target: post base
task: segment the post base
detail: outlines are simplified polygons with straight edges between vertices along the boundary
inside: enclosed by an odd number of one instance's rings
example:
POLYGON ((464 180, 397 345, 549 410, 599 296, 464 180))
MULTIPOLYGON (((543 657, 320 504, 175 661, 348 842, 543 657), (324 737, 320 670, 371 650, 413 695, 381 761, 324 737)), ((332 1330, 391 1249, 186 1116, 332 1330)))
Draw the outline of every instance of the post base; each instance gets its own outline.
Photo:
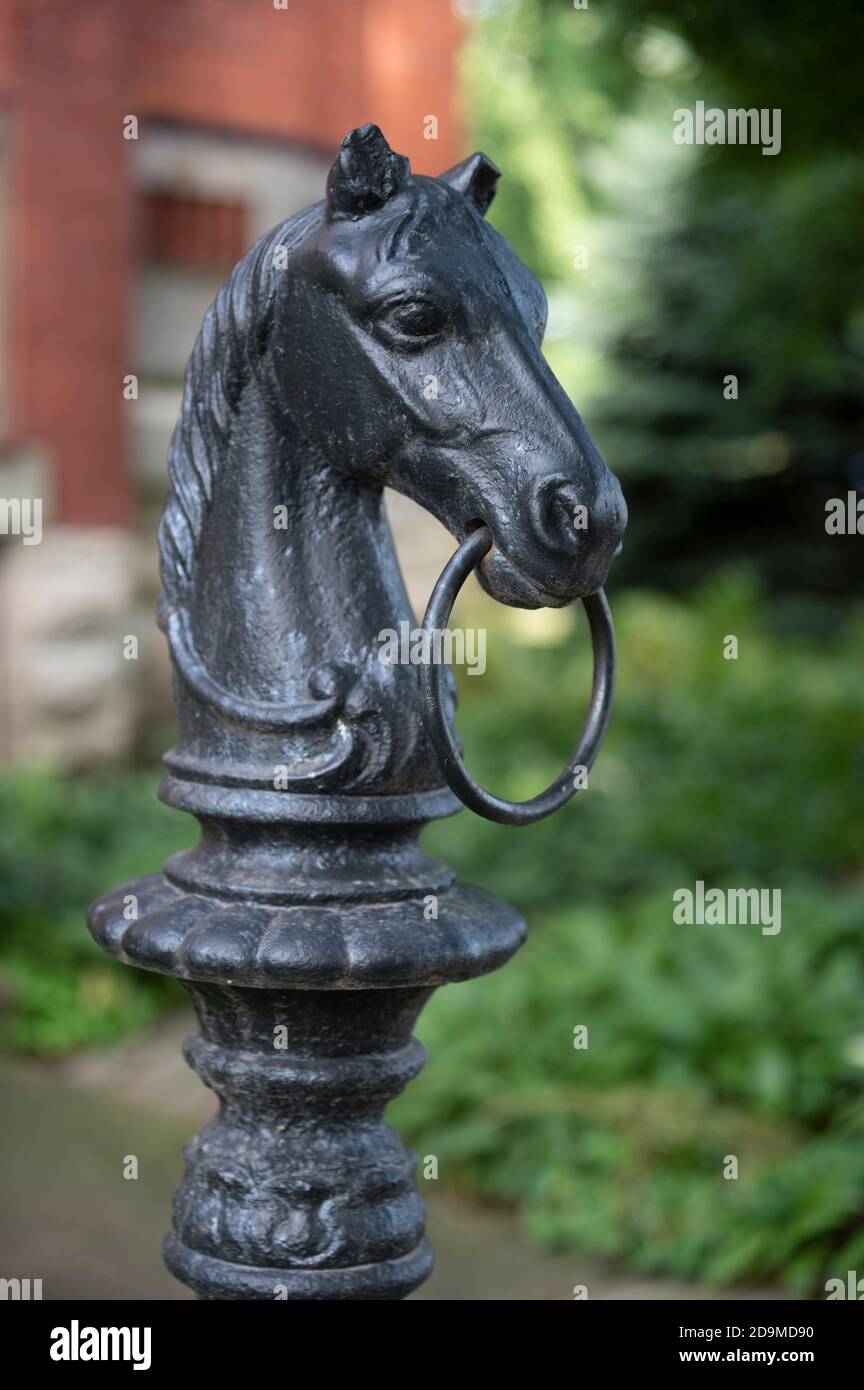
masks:
POLYGON ((174 1276, 206 1300, 370 1301, 401 1300, 425 1281, 434 1266, 434 1251, 425 1237, 414 1250, 405 1255, 374 1265, 316 1270, 308 1269, 264 1269, 232 1264, 188 1249, 170 1232, 163 1246, 164 1261, 174 1276))

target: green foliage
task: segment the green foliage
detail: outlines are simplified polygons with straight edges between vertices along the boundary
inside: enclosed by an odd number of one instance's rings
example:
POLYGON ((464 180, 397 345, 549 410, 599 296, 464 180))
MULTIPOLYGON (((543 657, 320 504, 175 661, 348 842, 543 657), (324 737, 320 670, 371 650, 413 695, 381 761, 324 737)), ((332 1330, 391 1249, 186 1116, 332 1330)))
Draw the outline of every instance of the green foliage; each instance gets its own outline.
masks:
MULTIPOLYGON (((530 1231, 541 1240, 712 1283, 777 1277, 803 1291, 864 1255, 858 1212, 864 1183, 864 1035, 860 927, 864 906, 860 836, 850 814, 862 773, 864 722, 859 702, 861 618, 840 635, 817 642, 769 631, 752 582, 738 574, 705 589, 694 604, 646 594, 628 594, 616 604, 623 667, 612 730, 589 787, 569 810, 528 830, 507 833, 467 815, 434 828, 428 842, 466 877, 516 902, 530 919, 530 942, 505 972, 435 995, 419 1025, 432 1062, 394 1110, 420 1152, 438 1154, 445 1181, 519 1204, 530 1231), (672 923, 672 893, 702 878, 709 887, 766 887, 782 889, 782 929, 764 936, 758 925, 685 926, 672 923), (739 637, 739 660, 723 660, 723 636, 732 630, 739 637), (739 1158, 738 1180, 721 1177, 726 1155, 739 1158), (573 1049, 573 1029, 588 1027, 588 1049, 573 1049)), ((582 641, 526 650, 496 631, 482 691, 463 680, 462 734, 475 770, 508 796, 530 796, 558 770, 574 731, 575 717, 563 692, 586 690, 589 677, 582 641)))
POLYGON ((626 488, 632 523, 618 572, 631 581, 687 588, 716 560, 750 556, 776 591, 824 590, 841 599, 861 570, 861 548, 824 535, 824 502, 863 482, 864 248, 857 206, 864 168, 855 112, 861 93, 855 67, 864 25, 859 5, 834 0, 816 22, 805 0, 732 16, 722 7, 677 0, 623 0, 576 11, 566 0, 498 0, 485 6, 465 55, 476 137, 506 171, 490 217, 542 278, 551 298, 547 356, 626 488), (680 146, 672 138, 674 112, 702 100, 707 107, 781 110, 782 151, 767 158, 753 145, 680 146), (737 398, 723 393, 729 375, 737 377, 737 398), (576 246, 586 247, 587 266, 573 258, 576 246))
POLYGON ((37 1052, 62 1052, 87 1043, 106 1043, 145 1023, 170 1000, 177 1000, 176 986, 161 978, 119 969, 92 943, 83 920, 88 903, 102 892, 127 880, 159 869, 166 856, 190 843, 190 823, 154 801, 154 773, 87 779, 64 779, 48 773, 6 772, 0 780, 0 973, 10 1007, 2 1012, 4 1043, 37 1052))
MULTIPOLYGON (((825 499, 862 486, 863 246, 856 207, 862 172, 855 66, 864 20, 852 0, 830 0, 816 24, 805 0, 737 13, 684 0, 625 0, 578 9, 563 0, 487 0, 465 50, 476 140, 505 170, 491 218, 543 280, 551 299, 547 357, 624 484, 632 516, 616 581, 700 593, 693 604, 642 592, 615 602, 623 669, 613 726, 588 794, 566 814, 502 841, 500 829, 469 817, 435 828, 428 840, 462 872, 524 907, 533 927, 529 945, 506 972, 436 996, 420 1022, 433 1062, 396 1107, 420 1151, 438 1154, 446 1181, 518 1203, 534 1235, 643 1268, 715 1282, 774 1278, 817 1293, 828 1274, 860 1267, 864 1042, 860 924, 864 902, 860 837, 851 814, 863 770, 859 659, 863 620, 847 612, 861 569, 861 539, 825 536, 825 499), (671 893, 700 879, 712 886, 782 889, 783 931, 769 938, 756 927, 674 926, 671 893), (751 146, 679 147, 672 141, 673 113, 702 99, 707 106, 782 109, 782 153, 768 158, 751 146), (739 637, 739 661, 722 660, 725 634, 739 637), (720 1176, 727 1154, 739 1158, 738 1180, 720 1176), (589 1028, 588 1050, 570 1045, 578 1024, 589 1028), (737 399, 723 394, 728 374, 737 378, 737 399)), ((495 635, 496 663, 477 690, 466 680, 460 725, 475 772, 506 796, 528 797, 557 772, 576 723, 561 694, 587 688, 587 662, 567 647, 521 649, 495 635)))

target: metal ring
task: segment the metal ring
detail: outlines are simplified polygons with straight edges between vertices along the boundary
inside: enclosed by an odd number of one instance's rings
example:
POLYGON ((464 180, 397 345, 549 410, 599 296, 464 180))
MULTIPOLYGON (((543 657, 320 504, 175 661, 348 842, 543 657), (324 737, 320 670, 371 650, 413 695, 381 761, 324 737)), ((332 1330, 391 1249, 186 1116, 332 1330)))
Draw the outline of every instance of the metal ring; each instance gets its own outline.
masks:
MULTIPOLYGON (((418 672, 421 707, 426 734, 436 754, 446 783, 465 805, 483 817, 501 823, 518 826, 533 824, 563 806, 577 790, 574 780, 578 768, 590 769, 596 759, 610 716, 615 680, 615 639, 611 613, 603 590, 581 599, 590 625, 594 663, 592 690, 587 718, 577 745, 563 772, 544 792, 522 803, 510 802, 488 792, 475 781, 465 766, 444 708, 443 693, 444 665, 430 659, 419 664, 418 672)), ((485 525, 472 532, 451 557, 434 588, 423 621, 423 629, 434 640, 434 633, 446 630, 457 595, 467 577, 493 545, 493 536, 485 525)))

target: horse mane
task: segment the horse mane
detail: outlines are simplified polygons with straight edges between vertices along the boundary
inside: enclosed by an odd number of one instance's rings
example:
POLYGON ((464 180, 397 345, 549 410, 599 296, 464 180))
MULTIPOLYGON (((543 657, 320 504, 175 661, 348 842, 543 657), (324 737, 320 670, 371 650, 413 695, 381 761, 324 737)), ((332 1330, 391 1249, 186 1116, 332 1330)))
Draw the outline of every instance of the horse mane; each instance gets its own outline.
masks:
POLYGON ((168 452, 169 488, 158 534, 164 603, 173 608, 191 580, 206 511, 211 502, 214 481, 228 445, 234 415, 249 379, 257 375, 259 364, 267 348, 272 307, 281 270, 274 265, 274 252, 282 245, 289 251, 299 245, 321 219, 321 203, 301 211, 261 236, 231 272, 205 316, 186 369, 181 410, 168 452))

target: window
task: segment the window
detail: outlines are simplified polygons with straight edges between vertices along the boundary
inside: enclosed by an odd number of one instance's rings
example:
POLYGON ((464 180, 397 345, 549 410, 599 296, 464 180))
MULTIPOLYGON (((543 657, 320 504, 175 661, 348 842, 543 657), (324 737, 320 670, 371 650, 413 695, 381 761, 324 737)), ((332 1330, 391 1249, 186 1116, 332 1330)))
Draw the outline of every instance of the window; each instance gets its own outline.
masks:
POLYGON ((145 261, 187 269, 207 271, 228 269, 243 256, 249 245, 246 230, 246 205, 240 201, 189 196, 171 191, 147 191, 142 198, 142 254, 145 261))

